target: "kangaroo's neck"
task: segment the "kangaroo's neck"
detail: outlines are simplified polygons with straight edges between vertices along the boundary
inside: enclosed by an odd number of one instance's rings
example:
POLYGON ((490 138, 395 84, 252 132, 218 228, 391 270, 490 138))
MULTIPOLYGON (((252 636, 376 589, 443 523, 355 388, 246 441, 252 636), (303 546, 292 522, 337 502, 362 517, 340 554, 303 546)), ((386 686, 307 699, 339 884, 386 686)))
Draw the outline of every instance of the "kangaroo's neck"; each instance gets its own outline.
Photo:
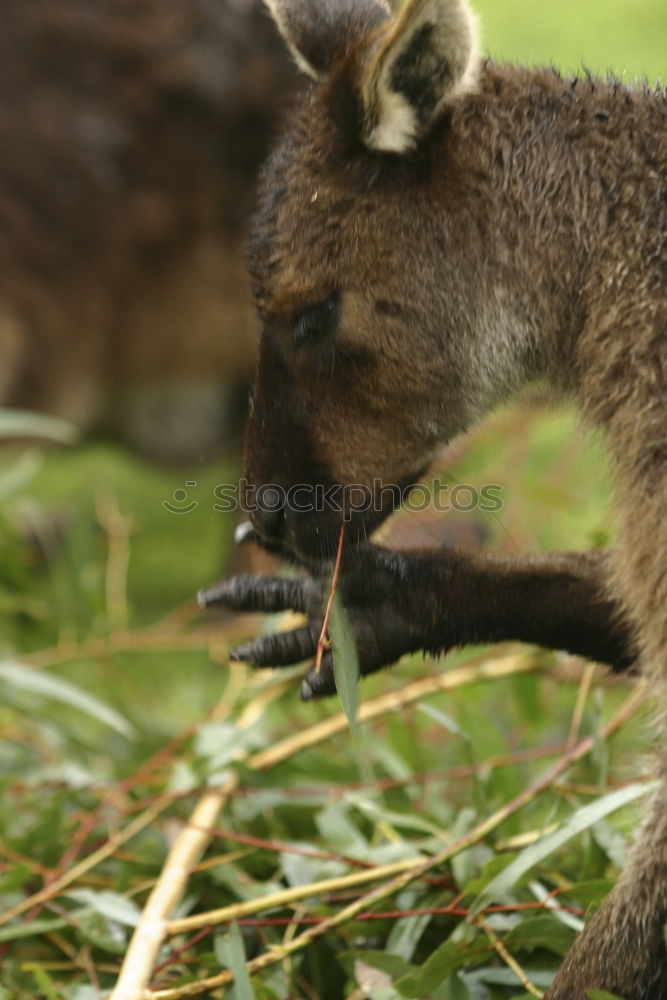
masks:
MULTIPOLYGON (((638 294, 645 310, 654 307, 662 280, 662 302, 667 281, 667 98, 663 90, 633 89, 592 78, 565 79, 550 71, 532 71, 486 63, 480 82, 480 92, 463 101, 450 120, 455 142, 444 137, 445 186, 454 174, 470 176, 467 198, 479 198, 486 243, 484 273, 477 277, 485 292, 480 336, 496 346, 508 342, 507 367, 517 373, 517 382, 542 375, 560 388, 591 393, 590 375, 603 364, 604 338, 610 336, 617 312, 635 315, 638 294), (447 162, 448 149, 454 150, 455 162, 447 162)), ((632 335, 623 323, 617 335, 632 335)), ((604 398, 606 390, 600 382, 596 392, 604 398)))

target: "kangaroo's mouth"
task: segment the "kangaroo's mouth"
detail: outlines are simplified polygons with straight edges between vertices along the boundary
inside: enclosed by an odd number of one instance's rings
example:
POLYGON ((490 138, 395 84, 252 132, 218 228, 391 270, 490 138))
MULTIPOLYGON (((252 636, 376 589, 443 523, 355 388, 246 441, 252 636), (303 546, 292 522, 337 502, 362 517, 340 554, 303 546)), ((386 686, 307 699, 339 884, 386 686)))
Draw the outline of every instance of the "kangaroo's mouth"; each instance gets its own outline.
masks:
POLYGON ((235 533, 237 543, 253 541, 269 552, 279 555, 288 561, 312 569, 318 568, 335 557, 342 523, 345 527, 345 547, 353 546, 366 542, 388 517, 399 508, 412 488, 425 473, 423 468, 404 477, 397 483, 387 484, 379 481, 374 484, 374 489, 336 485, 334 489, 337 502, 324 507, 315 505, 298 509, 288 506, 283 507, 280 518, 273 517, 270 522, 256 516, 238 526, 235 533))

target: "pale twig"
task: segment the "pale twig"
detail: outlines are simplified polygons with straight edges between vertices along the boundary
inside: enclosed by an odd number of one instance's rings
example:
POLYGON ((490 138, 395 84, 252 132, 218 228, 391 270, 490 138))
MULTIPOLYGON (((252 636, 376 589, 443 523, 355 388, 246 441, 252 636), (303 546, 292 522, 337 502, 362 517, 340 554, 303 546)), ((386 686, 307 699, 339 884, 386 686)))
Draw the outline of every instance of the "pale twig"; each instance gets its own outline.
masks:
POLYGON ((478 916, 473 921, 487 936, 493 948, 508 967, 514 972, 524 989, 533 996, 542 999, 543 993, 532 982, 518 962, 510 953, 493 929, 483 917, 478 916))
POLYGON ((571 722, 570 731, 566 745, 568 749, 575 743, 578 737, 587 699, 596 669, 596 664, 592 662, 587 662, 581 679, 574 708, 571 722))
POLYGON ((165 935, 165 917, 182 898, 183 888, 193 867, 197 864, 210 839, 208 831, 214 825, 221 807, 229 793, 239 783, 235 774, 228 779, 226 785, 204 796, 197 805, 187 826, 180 833, 172 847, 164 867, 148 899, 125 956, 121 971, 111 996, 111 1000, 133 1000, 137 997, 139 986, 147 981, 151 973, 155 959, 165 935))
POLYGON ((178 623, 164 622, 126 632, 115 631, 104 637, 96 637, 82 641, 67 641, 49 649, 21 657, 21 662, 38 669, 44 669, 68 660, 105 658, 118 653, 150 651, 156 653, 206 650, 210 648, 219 649, 248 635, 256 623, 247 615, 227 624, 186 629, 178 623))
POLYGON ((167 933, 173 935, 190 932, 205 926, 231 922, 265 910, 286 907, 307 898, 338 892, 385 878, 389 878, 415 868, 424 863, 424 856, 416 856, 384 865, 379 865, 344 875, 280 890, 271 894, 191 916, 167 922, 167 933))

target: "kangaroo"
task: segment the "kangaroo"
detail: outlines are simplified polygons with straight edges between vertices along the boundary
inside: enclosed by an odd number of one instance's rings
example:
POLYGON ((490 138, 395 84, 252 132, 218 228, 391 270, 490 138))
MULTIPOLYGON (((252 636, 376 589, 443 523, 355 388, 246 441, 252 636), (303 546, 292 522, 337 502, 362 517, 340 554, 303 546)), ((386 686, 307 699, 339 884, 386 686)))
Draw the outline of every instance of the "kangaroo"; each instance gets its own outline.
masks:
POLYGON ((246 220, 252 205, 255 172, 266 155, 278 107, 294 86, 297 74, 261 0, 137 0, 133 3, 104 0, 4 0, 0 44, 0 405, 42 410, 72 421, 84 430, 103 428, 154 458, 177 460, 215 451, 225 438, 224 422, 237 389, 245 398, 255 364, 255 323, 242 250, 246 220))
MULTIPOLYGON (((501 65, 479 58, 475 20, 466 0, 410 0, 393 13, 377 0, 266 0, 299 66, 311 79, 264 171, 250 243, 250 269, 263 332, 248 430, 245 495, 254 538, 299 560, 310 572, 299 581, 242 575, 204 592, 202 600, 247 610, 297 609, 311 618, 300 630, 258 638, 232 654, 257 664, 280 666, 313 657, 322 618, 322 569, 335 551, 342 519, 347 527, 339 590, 356 633, 362 674, 374 671, 412 650, 442 651, 467 642, 515 639, 571 651, 625 669, 639 663, 663 690, 667 672, 667 170, 667 94, 663 88, 628 88, 613 80, 564 79, 556 72, 501 65), (458 550, 392 552, 365 541, 427 467, 435 450, 535 378, 576 401, 586 422, 604 429, 616 470, 620 536, 615 552, 502 557, 458 550), (350 487, 364 491, 369 503, 358 504, 350 487), (319 491, 335 504, 312 503, 319 491)), ((604 989, 628 1000, 667 1000, 667 753, 658 761, 662 780, 622 878, 575 944, 546 994, 549 1000, 586 1000, 590 988, 604 989)), ((318 672, 311 667, 301 683, 302 698, 320 696, 334 689, 328 653, 318 672)))

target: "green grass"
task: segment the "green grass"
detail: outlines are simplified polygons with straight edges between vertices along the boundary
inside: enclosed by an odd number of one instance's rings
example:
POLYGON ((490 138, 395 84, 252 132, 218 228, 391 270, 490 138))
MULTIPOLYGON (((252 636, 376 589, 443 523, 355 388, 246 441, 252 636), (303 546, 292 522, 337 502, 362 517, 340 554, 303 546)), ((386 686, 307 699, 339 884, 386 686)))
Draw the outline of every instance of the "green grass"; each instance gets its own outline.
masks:
MULTIPOLYGON (((240 456, 176 471, 155 469, 110 444, 91 443, 27 458, 7 449, 0 452, 0 656, 14 665, 0 674, 0 920, 18 905, 26 908, 0 928, 0 1000, 92 1000, 113 985, 136 919, 178 830, 205 789, 233 776, 237 786, 223 807, 202 865, 192 876, 178 915, 197 913, 422 853, 426 858, 459 841, 541 778, 570 744, 592 736, 592 749, 523 805, 427 875, 375 904, 362 899, 372 886, 324 891, 291 905, 261 910, 239 921, 240 936, 226 924, 179 935, 161 948, 153 984, 160 987, 196 980, 262 955, 358 899, 361 913, 234 988, 234 999, 393 1000, 399 996, 476 1000, 512 1000, 530 995, 490 940, 495 934, 537 988, 546 986, 582 919, 599 904, 620 867, 642 806, 638 798, 600 818, 587 808, 603 808, 642 773, 637 762, 651 745, 647 708, 637 708, 610 734, 603 729, 632 695, 633 684, 596 672, 589 692, 585 665, 551 654, 526 650, 532 669, 494 680, 474 678, 475 665, 524 654, 512 647, 457 651, 440 662, 414 656, 362 685, 362 704, 419 679, 468 668, 468 682, 445 693, 435 692, 359 726, 354 740, 345 729, 318 741, 312 728, 341 710, 337 702, 303 705, 297 700, 295 676, 254 674, 226 663, 227 646, 239 635, 276 622, 215 620, 197 613, 192 595, 230 564, 233 518, 213 510, 215 485, 238 478, 240 456), (542 858, 535 847, 543 830, 562 830, 574 815, 583 830, 542 858), (73 881, 43 898, 34 895, 108 844, 108 851, 73 881), (126 844, 110 839, 157 803, 165 808, 126 844), (486 888, 517 857, 527 863, 519 877, 485 895, 486 888), (163 506, 182 488, 199 505, 189 513, 172 513, 163 506), (278 747, 282 752, 270 767, 257 767, 253 753, 278 747), (283 740, 309 732, 313 743, 295 754, 283 740), (468 919, 481 901, 484 924, 468 919)), ((447 482, 502 485, 503 509, 496 514, 446 514, 450 532, 483 534, 488 546, 506 552, 603 544, 614 535, 610 478, 601 441, 586 440, 568 409, 518 408, 496 414, 463 445, 454 445, 441 473, 447 482)), ((480 2, 486 48, 498 57, 656 77, 665 71, 667 9, 662 2, 535 5, 480 2)), ((424 516, 403 514, 402 521, 426 543, 443 528, 424 516)))

